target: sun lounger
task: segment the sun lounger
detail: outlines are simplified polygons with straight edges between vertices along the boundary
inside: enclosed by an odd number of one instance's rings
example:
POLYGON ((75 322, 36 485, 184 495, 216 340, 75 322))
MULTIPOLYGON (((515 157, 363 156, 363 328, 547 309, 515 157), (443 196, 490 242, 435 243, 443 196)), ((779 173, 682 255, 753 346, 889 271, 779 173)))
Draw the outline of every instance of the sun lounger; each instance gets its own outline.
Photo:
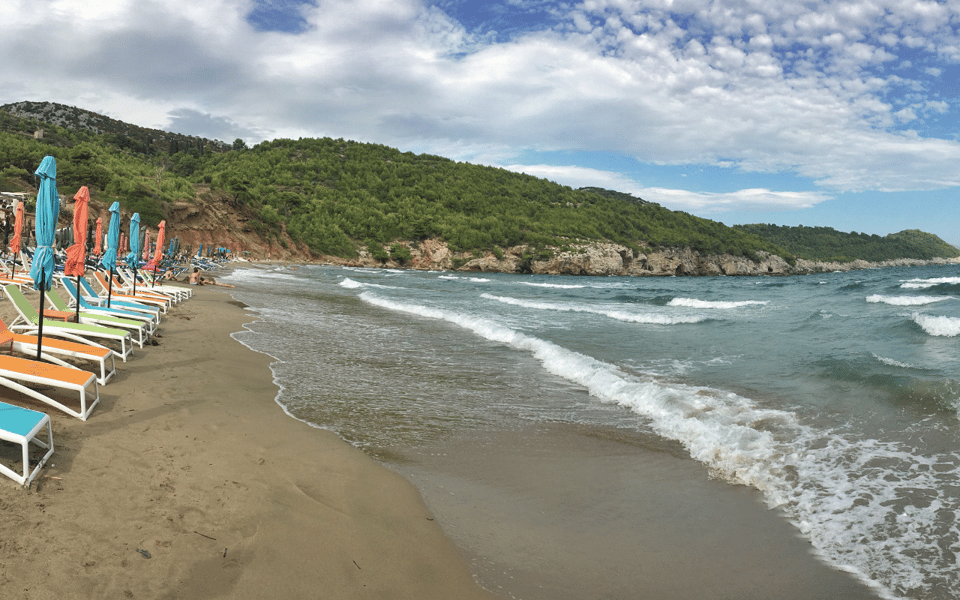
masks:
POLYGON ((100 399, 96 376, 90 372, 8 355, 0 355, 0 385, 16 391, 50 405, 85 421, 100 399), (80 410, 76 410, 45 394, 23 384, 31 384, 57 388, 64 391, 72 391, 79 393, 80 410), (88 394, 94 398, 92 403, 87 407, 88 394))
MULTIPOLYGON (((117 354, 125 361, 132 351, 131 336, 129 332, 119 329, 81 323, 64 322, 44 319, 43 324, 43 330, 44 336, 50 335, 68 339, 82 343, 88 343, 87 338, 109 340, 120 343, 121 351, 117 354)), ((14 285, 9 285, 4 288, 8 299, 12 302, 19 315, 17 319, 9 325, 10 330, 20 333, 36 334, 39 329, 39 315, 23 294, 14 285)))
MULTIPOLYGON (((79 315, 79 323, 84 324, 100 325, 128 330, 133 334, 133 339, 141 348, 152 332, 150 322, 143 320, 137 320, 104 314, 99 314, 80 310, 79 315)), ((49 291, 45 291, 45 295, 55 311, 66 313, 72 313, 76 316, 76 311, 71 309, 55 289, 51 287, 49 291)))
POLYGON ((172 303, 169 298, 160 298, 153 296, 140 293, 136 295, 122 293, 115 290, 110 291, 109 282, 100 271, 94 273, 94 276, 103 289, 103 293, 99 297, 106 298, 111 298, 112 305, 112 297, 116 297, 122 301, 135 301, 141 303, 159 307, 163 313, 166 313, 168 308, 172 303))
MULTIPOLYGON (((115 299, 111 301, 111 309, 115 306, 132 311, 145 313, 155 316, 158 325, 160 321, 161 307, 156 305, 143 304, 130 300, 125 300, 115 299)), ((83 294, 84 301, 99 307, 105 307, 107 299, 98 295, 89 282, 83 277, 79 278, 83 294)), ((64 281, 75 281, 65 278, 64 281)))
POLYGON ((193 290, 185 286, 179 286, 162 283, 162 275, 158 275, 154 278, 154 274, 141 268, 139 272, 147 290, 158 290, 175 295, 179 298, 179 302, 190 298, 193 294, 193 290))
POLYGON ((43 413, 0 402, 0 439, 9 442, 20 445, 22 449, 22 474, 0 463, 0 472, 20 484, 29 486, 38 474, 42 467, 54 452, 51 423, 49 416, 43 413), (31 443, 47 451, 37 462, 32 471, 30 467, 30 447, 31 443), (46 442, 39 438, 39 434, 46 430, 46 442))
MULTIPOLYGON (((69 368, 78 368, 59 357, 66 357, 94 362, 99 366, 100 375, 97 379, 99 385, 105 385, 116 372, 115 358, 112 350, 102 345, 91 342, 81 343, 57 338, 45 335, 41 349, 41 359, 69 368)), ((7 327, 0 319, 0 340, 8 335, 12 337, 12 350, 26 355, 32 358, 37 356, 38 337, 34 335, 12 332, 7 327)))
MULTIPOLYGON (((151 335, 155 332, 160 320, 159 311, 139 311, 126 309, 120 306, 115 305, 108 308, 100 306, 95 306, 86 301, 86 299, 81 296, 79 300, 81 310, 83 311, 106 314, 115 316, 144 321, 150 323, 148 328, 151 335)), ((78 300, 78 296, 76 287, 71 279, 66 277, 61 280, 61 283, 68 296, 68 304, 71 309, 75 310, 78 300)))
POLYGON ((148 297, 153 297, 168 300, 171 306, 178 302, 178 298, 173 294, 151 288, 141 283, 137 285, 135 290, 132 282, 133 278, 127 271, 118 269, 117 273, 124 277, 122 282, 118 277, 114 276, 114 280, 113 288, 114 292, 119 291, 126 294, 148 297))

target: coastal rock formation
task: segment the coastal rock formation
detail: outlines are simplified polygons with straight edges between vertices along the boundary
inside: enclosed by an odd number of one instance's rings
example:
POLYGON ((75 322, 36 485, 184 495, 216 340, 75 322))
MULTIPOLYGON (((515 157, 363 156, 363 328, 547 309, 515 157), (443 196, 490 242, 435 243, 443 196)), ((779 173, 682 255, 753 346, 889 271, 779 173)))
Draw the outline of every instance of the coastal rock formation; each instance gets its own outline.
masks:
POLYGON ((538 251, 526 245, 517 246, 481 255, 454 252, 443 241, 432 239, 417 243, 409 242, 403 243, 410 251, 412 259, 403 264, 392 260, 382 263, 363 251, 355 261, 331 260, 324 262, 372 267, 410 268, 428 270, 452 270, 489 273, 524 273, 558 275, 621 276, 727 276, 794 275, 898 266, 909 266, 927 264, 960 264, 960 259, 938 259, 931 261, 904 259, 879 263, 856 261, 849 263, 832 263, 798 260, 793 266, 777 255, 758 253, 756 261, 743 256, 723 255, 703 255, 690 248, 646 248, 637 257, 629 247, 607 242, 568 245, 561 248, 545 248, 538 251))

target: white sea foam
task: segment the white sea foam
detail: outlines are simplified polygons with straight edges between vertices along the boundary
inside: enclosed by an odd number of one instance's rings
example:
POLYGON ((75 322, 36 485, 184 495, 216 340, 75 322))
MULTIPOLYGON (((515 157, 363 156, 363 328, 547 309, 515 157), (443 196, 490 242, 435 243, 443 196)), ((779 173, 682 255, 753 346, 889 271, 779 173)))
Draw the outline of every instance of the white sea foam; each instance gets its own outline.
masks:
POLYGON ((960 284, 960 277, 944 277, 940 278, 916 279, 907 280, 901 284, 901 287, 907 289, 923 289, 942 284, 960 284))
POLYGON ((881 303, 898 306, 921 306, 953 299, 955 298, 951 296, 894 296, 873 295, 865 297, 868 303, 881 303))
POLYGON ((445 275, 440 275, 437 279, 450 280, 463 280, 480 283, 485 283, 492 281, 488 278, 468 277, 464 277, 445 275))
POLYGON ((874 353, 871 354, 875 359, 884 364, 895 367, 912 369, 916 368, 915 366, 910 364, 897 361, 896 360, 880 356, 874 353))
POLYGON ((587 286, 575 284, 557 284, 545 283, 523 282, 519 282, 523 285, 538 287, 548 288, 563 289, 577 289, 586 287, 587 286))
POLYGON ((668 306, 704 309, 730 309, 755 305, 766 305, 769 301, 708 301, 690 298, 677 297, 669 301, 668 306))
POLYGON ((824 431, 800 423, 794 412, 762 408, 738 394, 632 376, 617 367, 538 338, 509 329, 498 322, 461 313, 390 300, 363 291, 360 299, 387 309, 448 321, 488 339, 534 355, 548 372, 583 386, 599 402, 618 405, 646 418, 658 435, 681 442, 693 458, 706 464, 714 474, 734 483, 753 486, 762 492, 769 506, 782 508, 823 559, 854 574, 883 597, 923 597, 930 585, 960 593, 955 564, 945 562, 942 570, 927 570, 924 556, 944 554, 939 540, 959 539, 960 532, 949 491, 959 476, 953 456, 921 456, 892 442, 864 439, 857 432, 848 436, 838 431, 824 431), (906 490, 924 501, 918 502, 904 496, 906 490), (883 542, 876 541, 876 531, 883 531, 883 542))
POLYGON ((941 316, 935 316, 917 313, 912 314, 913 321, 917 323, 923 331, 933 336, 946 337, 955 337, 960 335, 960 318, 941 316))
POLYGON ((388 286, 380 284, 376 284, 367 282, 360 282, 346 277, 338 284, 342 287, 349 289, 369 288, 390 289, 403 289, 396 286, 388 286))
POLYGON ((708 320, 707 316, 693 316, 653 314, 640 314, 619 310, 598 308, 584 305, 572 304, 562 304, 538 301, 532 301, 500 296, 485 293, 480 296, 486 299, 494 300, 502 303, 529 309, 554 311, 587 313, 600 315, 620 321, 632 323, 666 325, 699 323, 708 320))
POLYGON ((356 289, 364 287, 363 283, 353 280, 349 278, 345 278, 338 284, 342 287, 349 289, 356 289))

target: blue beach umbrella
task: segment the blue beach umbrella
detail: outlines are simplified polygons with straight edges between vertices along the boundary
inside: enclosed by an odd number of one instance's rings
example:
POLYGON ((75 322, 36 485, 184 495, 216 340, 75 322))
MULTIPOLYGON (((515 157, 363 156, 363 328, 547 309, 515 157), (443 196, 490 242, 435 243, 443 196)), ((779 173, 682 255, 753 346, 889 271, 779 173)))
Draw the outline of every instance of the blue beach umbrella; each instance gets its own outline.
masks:
POLYGON ((35 173, 40 179, 40 184, 36 202, 35 232, 37 245, 30 274, 34 281, 34 289, 41 291, 38 335, 37 360, 41 359, 43 317, 45 300, 44 291, 50 290, 54 264, 54 251, 53 247, 56 237, 56 228, 60 205, 60 201, 56 186, 56 162, 52 156, 45 156, 35 173))
POLYGON ((139 258, 141 245, 140 226, 140 217, 139 213, 134 213, 130 221, 130 252, 126 258, 127 263, 134 273, 133 280, 133 294, 136 295, 136 274, 140 264, 139 258))
POLYGON ((114 202, 109 210, 111 214, 108 228, 107 241, 107 247, 99 263, 109 271, 108 296, 107 306, 110 306, 112 291, 112 285, 113 275, 116 269, 117 256, 119 243, 120 225, 119 202, 114 202))
POLYGON ((56 187, 56 162, 52 156, 46 156, 34 174, 41 178, 36 204, 35 232, 37 245, 30 274, 34 281, 34 289, 40 290, 41 283, 45 291, 50 289, 54 264, 54 251, 53 247, 56 237, 56 227, 60 206, 60 201, 56 187))

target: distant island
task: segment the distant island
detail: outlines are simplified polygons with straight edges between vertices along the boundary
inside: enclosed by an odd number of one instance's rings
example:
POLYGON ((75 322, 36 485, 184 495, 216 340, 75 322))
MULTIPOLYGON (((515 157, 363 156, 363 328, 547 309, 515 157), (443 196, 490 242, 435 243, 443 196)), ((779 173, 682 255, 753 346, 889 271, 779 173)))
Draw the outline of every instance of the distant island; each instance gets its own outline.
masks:
POLYGON ((816 270, 810 263, 858 265, 888 261, 945 261, 960 258, 960 250, 927 233, 914 230, 883 236, 839 232, 829 228, 747 225, 730 227, 618 192, 596 188, 575 189, 524 174, 371 144, 328 138, 267 141, 250 148, 240 139, 230 143, 147 129, 60 104, 21 102, 0 106, 0 191, 33 192, 33 171, 46 153, 57 158, 59 192, 70 196, 83 184, 90 188, 92 214, 102 213, 116 199, 126 214, 139 212, 144 226, 155 226, 162 218, 184 245, 215 243, 256 258, 407 267, 547 273, 648 275, 785 274, 816 270))

